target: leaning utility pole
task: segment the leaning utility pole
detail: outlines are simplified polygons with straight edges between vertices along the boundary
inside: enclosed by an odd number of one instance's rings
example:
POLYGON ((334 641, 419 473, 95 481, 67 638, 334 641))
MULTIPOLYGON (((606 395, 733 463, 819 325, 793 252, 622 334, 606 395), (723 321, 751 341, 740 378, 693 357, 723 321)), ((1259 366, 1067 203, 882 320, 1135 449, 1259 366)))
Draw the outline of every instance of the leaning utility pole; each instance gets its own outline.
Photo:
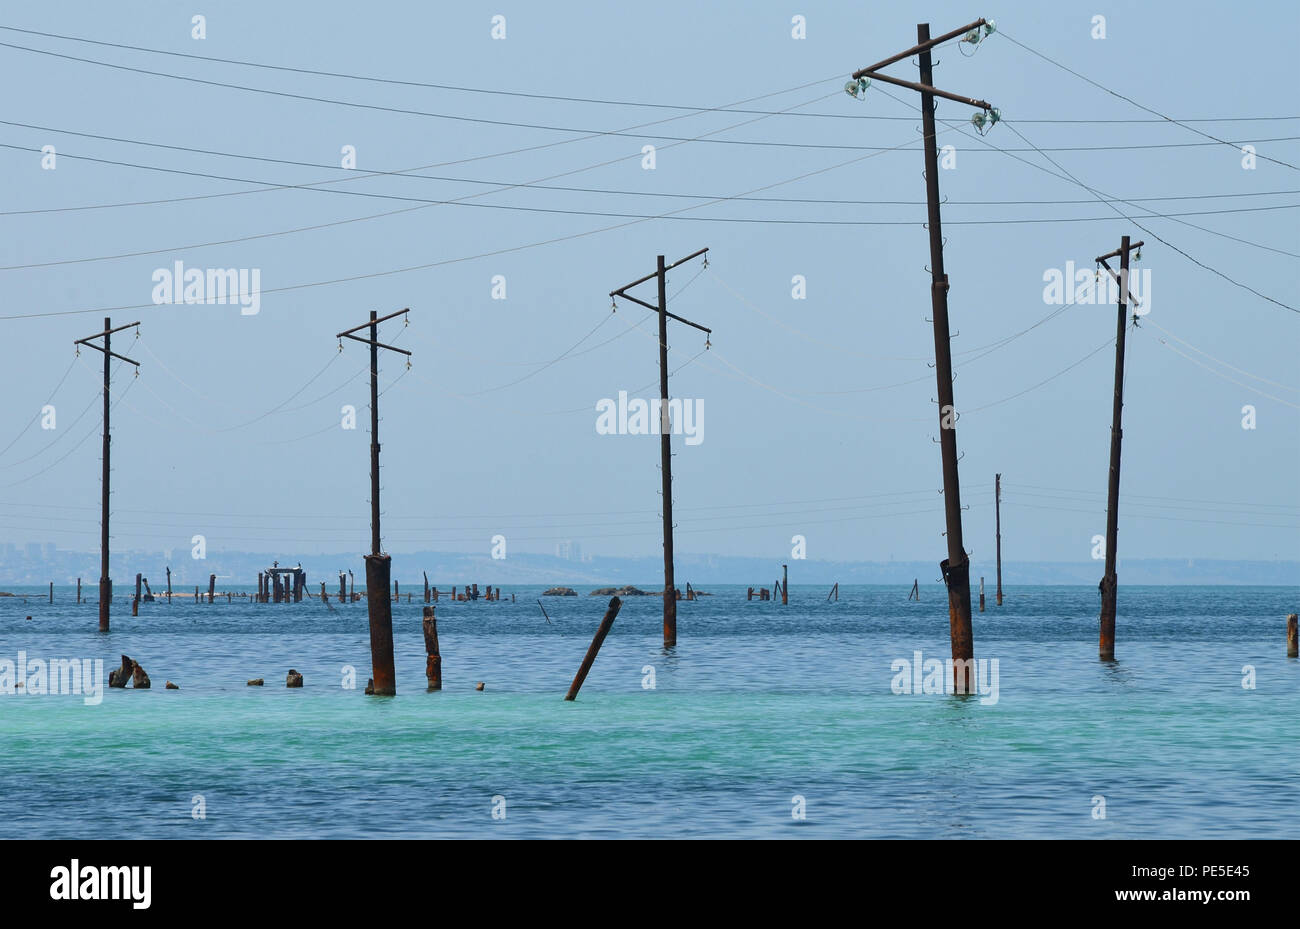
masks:
POLYGON ((337 339, 348 338, 370 346, 370 381, 371 442, 370 449, 371 483, 371 554, 365 558, 368 608, 372 657, 372 687, 366 691, 378 696, 395 696, 395 678, 390 595, 391 557, 381 552, 379 483, 378 388, 378 349, 382 348, 410 356, 411 352, 378 341, 378 323, 410 313, 407 308, 377 319, 377 311, 370 311, 370 321, 339 333, 337 339), (353 333, 368 327, 370 338, 363 338, 353 333))
POLYGON ((995 477, 995 529, 996 551, 996 605, 1001 606, 1003 602, 1002 581, 1001 539, 1000 528, 1000 472, 995 477))
POLYGON ((676 592, 674 575, 671 479, 671 460, 667 352, 667 321, 670 317, 706 333, 706 349, 711 330, 667 311, 666 272, 706 253, 709 249, 703 248, 667 266, 662 255, 657 256, 657 270, 610 293, 611 298, 621 297, 657 313, 659 318, 660 412, 664 572, 664 647, 674 647, 676 643, 676 592), (658 305, 654 306, 627 294, 626 290, 657 277, 658 291, 658 305))
POLYGON ((948 558, 939 565, 948 589, 954 684, 955 693, 974 693, 973 646, 969 562, 963 545, 955 422, 957 417, 954 401, 947 296, 949 285, 944 269, 938 177, 939 172, 934 112, 936 95, 986 111, 993 109, 989 103, 933 88, 931 48, 964 34, 978 42, 982 26, 990 33, 993 27, 982 19, 931 40, 929 24, 917 24, 918 45, 854 73, 845 90, 856 97, 870 78, 921 92, 932 284, 931 288, 948 558), (880 74, 879 69, 914 55, 919 55, 920 84, 880 74))
POLYGON ((103 428, 102 451, 101 518, 101 574, 99 584, 99 632, 108 632, 110 628, 109 616, 112 593, 112 583, 109 576, 110 520, 109 500, 110 486, 110 359, 116 358, 139 368, 138 362, 111 351, 111 333, 138 326, 140 321, 113 328, 109 317, 105 317, 103 332, 75 341, 73 345, 85 345, 103 353, 103 428), (90 340, 103 338, 103 345, 97 345, 90 340))
POLYGON ((1118 282, 1116 347, 1108 492, 1107 521, 1104 576, 1099 585, 1101 594, 1099 654, 1102 660, 1113 660, 1117 597, 1116 557, 1118 524, 1118 506, 1121 456, 1124 359, 1127 323, 1128 279, 1130 252, 1139 249, 1143 243, 1130 244, 1130 236, 1121 237, 1121 248, 1095 259, 1118 282), (1120 257, 1120 270, 1117 276, 1106 261, 1116 256, 1120 257))

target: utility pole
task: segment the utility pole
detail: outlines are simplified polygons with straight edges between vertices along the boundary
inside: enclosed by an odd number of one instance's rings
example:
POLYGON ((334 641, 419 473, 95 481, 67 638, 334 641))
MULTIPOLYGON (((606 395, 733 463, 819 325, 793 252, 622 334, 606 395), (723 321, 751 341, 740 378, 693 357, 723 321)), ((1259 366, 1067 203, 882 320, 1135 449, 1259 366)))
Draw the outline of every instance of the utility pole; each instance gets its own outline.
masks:
POLYGON ((408 308, 379 318, 376 311, 369 311, 369 321, 339 333, 341 351, 343 337, 369 345, 370 351, 370 401, 371 423, 370 461, 371 495, 371 553, 365 558, 368 608, 372 657, 372 687, 366 691, 378 696, 395 696, 395 678, 390 597, 391 558, 381 551, 379 470, 378 363, 378 349, 383 348, 411 357, 412 352, 378 341, 378 323, 410 313, 408 308), (369 338, 363 338, 353 333, 369 327, 369 338))
POLYGON ((1114 642, 1117 602, 1117 576, 1116 572, 1119 492, 1121 455, 1123 391, 1125 341, 1127 327, 1128 279, 1130 252, 1141 248, 1143 241, 1131 245, 1129 235, 1121 238, 1121 248, 1095 259, 1118 282, 1116 347, 1108 491, 1107 521, 1104 576, 1099 585, 1101 595, 1099 651, 1101 660, 1114 660, 1114 642), (1118 275, 1112 270, 1107 261, 1118 256, 1121 262, 1118 275))
POLYGON ((709 249, 703 248, 669 265, 665 265, 664 255, 657 256, 657 271, 610 292, 611 298, 621 297, 657 313, 659 319, 660 415, 664 573, 665 577, 663 626, 665 647, 676 647, 676 592, 674 576, 670 432, 667 353, 667 321, 670 317, 706 333, 706 349, 711 330, 703 326, 669 312, 667 308, 666 272, 707 253, 709 249), (631 288, 652 279, 657 277, 658 305, 651 305, 625 292, 631 288))
POLYGON ((954 402, 947 295, 949 283, 944 271, 938 176, 939 171, 934 112, 936 97, 943 97, 991 113, 996 121, 996 111, 986 102, 939 90, 933 86, 931 48, 964 34, 979 42, 982 27, 989 34, 993 27, 983 18, 932 40, 929 24, 917 24, 917 45, 869 67, 854 72, 845 90, 855 97, 874 79, 921 92, 924 142, 924 154, 932 280, 931 290, 948 556, 939 566, 948 589, 954 693, 974 693, 974 660, 969 563, 963 544, 956 436, 956 410, 954 402), (914 55, 919 55, 920 84, 880 74, 879 69, 914 55))
POLYGON ((1000 521, 1000 472, 995 477, 995 528, 996 550, 996 605, 1001 606, 1003 601, 1002 582, 1002 573, 1000 521))
POLYGON ((112 594, 112 582, 109 576, 110 538, 110 511, 109 507, 110 485, 110 399, 111 381, 110 360, 115 358, 135 366, 138 374, 139 363, 131 359, 111 351, 111 333, 138 326, 140 321, 113 328, 109 317, 104 317, 104 330, 94 335, 75 341, 73 345, 85 345, 103 353, 103 427, 102 450, 101 517, 101 574, 99 584, 99 611, 98 628, 101 633, 110 631, 109 610, 112 594), (103 338, 102 347, 90 340, 103 338))

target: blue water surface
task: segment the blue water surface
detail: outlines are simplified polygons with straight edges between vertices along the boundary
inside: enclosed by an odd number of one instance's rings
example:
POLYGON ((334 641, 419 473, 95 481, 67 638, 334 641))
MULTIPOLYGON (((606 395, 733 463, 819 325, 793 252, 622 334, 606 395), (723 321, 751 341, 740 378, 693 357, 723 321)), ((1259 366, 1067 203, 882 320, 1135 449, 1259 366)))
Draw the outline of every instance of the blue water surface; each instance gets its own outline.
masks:
POLYGON ((1121 587, 1115 663, 1098 661, 1096 587, 1021 587, 974 619, 976 656, 998 661, 996 698, 896 692, 894 662, 948 657, 947 601, 931 587, 909 603, 906 587, 842 586, 838 602, 826 601, 826 590, 791 586, 790 605, 746 600, 744 587, 722 586, 698 601, 679 604, 677 648, 662 646, 662 602, 628 597, 576 702, 562 700, 606 606, 606 597, 543 598, 550 622, 536 604, 542 588, 506 588, 503 601, 437 604, 444 690, 426 693, 420 597, 393 605, 398 696, 365 697, 370 642, 365 603, 153 602, 132 617, 127 599, 114 601, 111 633, 98 634, 95 603, 76 604, 74 588, 18 588, 0 603, 0 660, 100 658, 106 675, 124 653, 139 661, 154 680, 151 691, 111 690, 94 706, 78 695, 0 694, 0 837, 845 837, 986 838, 1289 837, 1300 773, 1300 662, 1285 656, 1285 616, 1300 606, 1300 587, 1121 587), (304 673, 301 691, 283 686, 290 667, 304 673))

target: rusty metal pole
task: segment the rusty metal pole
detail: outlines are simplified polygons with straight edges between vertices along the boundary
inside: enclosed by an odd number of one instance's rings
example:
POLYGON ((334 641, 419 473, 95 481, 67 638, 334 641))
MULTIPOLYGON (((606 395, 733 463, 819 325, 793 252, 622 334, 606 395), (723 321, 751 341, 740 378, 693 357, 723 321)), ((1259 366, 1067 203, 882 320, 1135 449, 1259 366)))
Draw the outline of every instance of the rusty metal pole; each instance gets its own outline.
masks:
POLYGON ((1130 237, 1126 235, 1121 238, 1119 283, 1117 301, 1117 329, 1109 474, 1105 560, 1105 573, 1099 586, 1101 594, 1099 653, 1102 660, 1113 660, 1117 602, 1117 576, 1116 572, 1119 492, 1120 478, 1125 337, 1127 328, 1127 308, 1130 237))
POLYGON ((1287 620, 1287 656, 1293 658, 1300 657, 1300 630, 1298 630, 1298 619, 1297 614, 1293 613, 1288 615, 1287 620))
POLYGON ((996 554, 996 605, 1001 606, 1003 602, 1001 546, 1000 521, 1000 472, 995 477, 995 532, 996 554))
POLYGON ((612 626, 621 606, 621 600, 616 596, 610 600, 608 608, 588 649, 577 673, 564 699, 572 702, 576 697, 590 669, 603 642, 612 626))
POLYGON ((365 557, 366 571, 366 591, 368 603, 372 665, 373 694, 377 696, 395 696, 394 654, 389 590, 391 559, 387 554, 373 554, 365 557))
POLYGON ((170 566, 166 566, 167 592, 167 598, 169 605, 171 602, 172 596, 171 575, 170 566))
POLYGON ((423 609, 422 626, 426 649, 426 675, 428 686, 428 691, 440 691, 442 687, 441 668, 441 659, 437 634, 435 607, 426 605, 423 609))
MULTIPOLYGON (((661 406, 660 411, 663 540, 664 569, 663 618, 664 647, 676 646, 676 608, 673 543, 671 457, 670 430, 663 427, 668 417, 667 306, 665 258, 658 254, 656 269, 659 311, 658 316, 660 383, 661 406)), ((570 692, 576 694, 576 688, 570 692)))
MULTIPOLYGON (((974 681, 970 678, 974 657, 969 574, 969 564, 963 544, 956 427, 947 296, 949 284, 944 270, 938 175, 939 171, 934 113, 935 98, 933 93, 921 91, 932 283, 931 288, 948 558, 939 565, 948 589, 951 649, 954 666, 954 693, 972 693, 974 681)), ((921 85, 933 86, 931 50, 928 46, 919 55, 921 85)), ((929 24, 917 24, 918 45, 930 41, 929 24)))
POLYGON ((782 588, 782 592, 781 596, 783 605, 788 605, 788 572, 787 565, 783 564, 783 575, 781 587, 782 588))
POLYGON ((109 506, 110 484, 110 405, 111 317, 104 317, 103 397, 102 475, 101 490, 101 573, 99 585, 99 612, 98 627, 100 632, 108 632, 110 628, 109 610, 112 594, 112 584, 109 574, 109 531, 110 517, 109 506))

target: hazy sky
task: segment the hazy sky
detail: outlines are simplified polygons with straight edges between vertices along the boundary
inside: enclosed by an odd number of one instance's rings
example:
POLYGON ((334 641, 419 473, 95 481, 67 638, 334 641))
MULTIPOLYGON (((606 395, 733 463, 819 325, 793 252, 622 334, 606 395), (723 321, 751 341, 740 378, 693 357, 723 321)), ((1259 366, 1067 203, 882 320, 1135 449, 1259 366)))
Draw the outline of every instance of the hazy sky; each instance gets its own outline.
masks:
MULTIPOLYGON (((0 318, 5 338, 0 454, 0 540, 93 551, 98 543, 100 355, 71 346, 103 323, 142 322, 112 345, 142 363, 139 382, 119 371, 114 419, 114 545, 181 552, 201 533, 209 546, 300 554, 368 547, 367 349, 334 333, 409 305, 410 329, 390 321, 380 337, 414 352, 412 368, 381 398, 386 548, 486 551, 499 533, 511 550, 549 552, 566 539, 597 555, 659 551, 659 450, 656 436, 597 434, 599 400, 657 395, 655 320, 626 301, 611 315, 608 291, 706 245, 710 256, 669 274, 670 309, 714 330, 708 353, 703 332, 670 324, 672 395, 692 401, 702 442, 673 441, 679 551, 783 557, 802 533, 810 559, 944 558, 941 482, 917 94, 876 84, 858 101, 841 90, 850 72, 913 45, 920 19, 940 34, 986 14, 1000 31, 978 46, 951 44, 936 52, 939 87, 992 101, 1006 121, 977 138, 964 105, 940 102, 940 143, 956 149, 941 176, 955 361, 966 544, 982 560, 993 550, 993 474, 1004 474, 1003 544, 1016 558, 1081 560, 1104 531, 1115 307, 1049 305, 1043 276, 1116 248, 1123 233, 1148 240, 1138 268, 1151 272, 1146 315, 1128 340, 1120 557, 1295 558, 1300 539, 1298 315, 1197 266, 1059 173, 1073 174, 1175 247, 1281 303, 1299 307, 1300 107, 1295 103, 1294 48, 1300 17, 1294 4, 929 3, 553 4, 135 3, 6 6, 0 25, 218 59, 214 62, 0 30, 0 77, 8 91, 0 131, 0 318), (154 305, 155 270, 255 269, 262 289, 256 314, 232 305, 154 305), (1240 151, 1146 112, 1011 43, 1009 37, 1165 115, 1259 152, 1252 170, 1240 151), (449 87, 411 86, 229 64, 234 60, 449 87), (107 67, 12 46, 268 91, 276 95, 107 67), (206 39, 192 38, 194 13, 206 16, 206 39), (38 415, 52 401, 55 429, 38 415)), ((404 359, 384 353, 381 385, 404 373, 404 359)), ((916 79, 907 59, 890 73, 916 79)))

